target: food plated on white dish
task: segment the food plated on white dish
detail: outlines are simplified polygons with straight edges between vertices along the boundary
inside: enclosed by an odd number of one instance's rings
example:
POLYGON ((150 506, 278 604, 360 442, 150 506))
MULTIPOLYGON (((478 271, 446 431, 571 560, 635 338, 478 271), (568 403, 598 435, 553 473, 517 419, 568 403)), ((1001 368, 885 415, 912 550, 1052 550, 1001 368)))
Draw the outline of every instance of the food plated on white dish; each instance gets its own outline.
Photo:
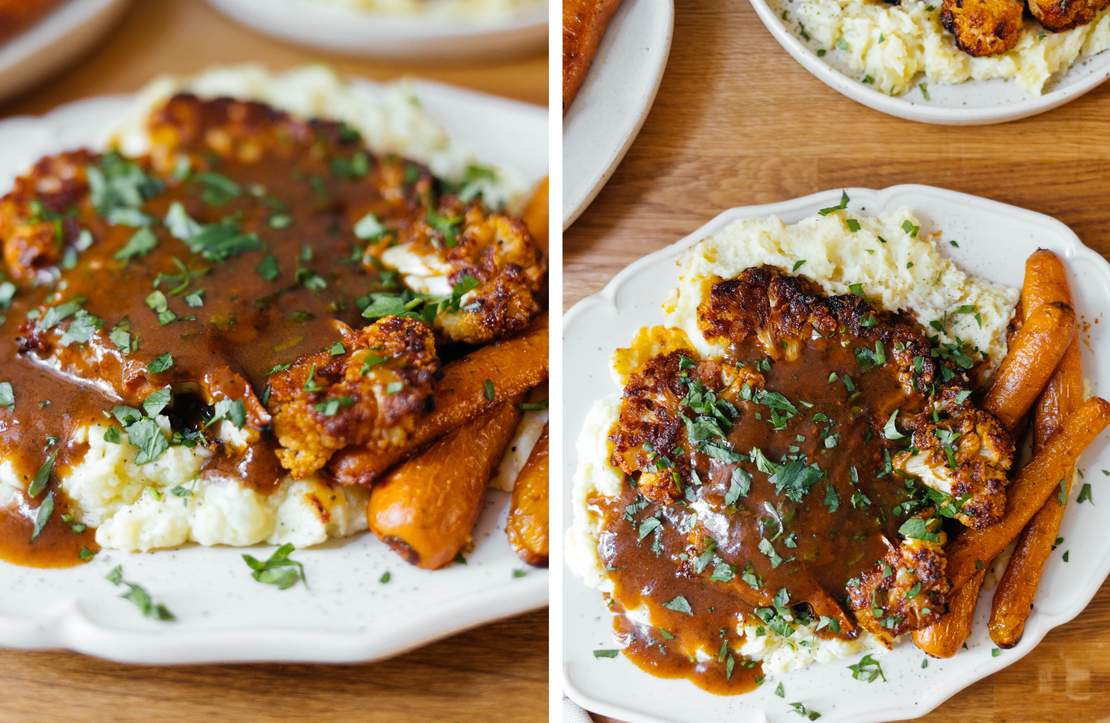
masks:
POLYGON ((563 228, 569 227, 586 208, 607 182, 634 141, 650 110, 663 75, 669 53, 674 21, 673 0, 607 0, 600 2, 566 0, 563 5, 564 175, 563 228))
POLYGON ((74 60, 87 50, 110 29, 129 4, 127 0, 10 0, 0 4, 0 98, 7 97, 26 89, 74 60))
POLYGON ((753 0, 753 6, 769 31, 794 58, 825 83, 866 106, 910 120, 952 124, 980 124, 1013 120, 1049 110, 1088 92, 1110 76, 1110 11, 1104 3, 1031 3, 1034 15, 1026 15, 1022 2, 961 4, 910 0, 896 4, 850 0, 753 0))
POLYGON ((9 594, 0 605, 0 645, 66 646, 129 660, 160 662, 232 659, 355 659, 381 656, 475 622, 544 604, 545 573, 526 566, 546 563, 546 448, 545 185, 541 181, 543 148, 506 151, 535 159, 524 176, 495 155, 477 158, 449 118, 464 108, 494 117, 524 140, 543 139, 544 112, 426 84, 374 85, 342 81, 325 68, 311 67, 274 75, 253 66, 215 70, 189 80, 157 80, 135 98, 85 102, 43 118, 7 121, 0 139, 20 148, 4 169, 14 186, 0 202, 6 341, 1 377, 0 573, 9 594), (326 591, 345 581, 360 588, 363 609, 339 639, 299 648, 296 635, 348 605, 326 591), (374 602, 399 597, 414 613, 406 625, 375 629, 374 602), (217 602, 187 582, 201 568, 224 567, 226 602, 217 602), (121 603, 138 608, 131 623, 68 635, 121 603), (222 626, 243 620, 239 644, 205 642, 206 625, 222 626), (294 633, 288 640, 256 644, 274 624, 267 607, 294 633), (244 579, 262 602, 250 614, 234 601, 244 579), (143 637, 144 618, 173 629, 143 637), (520 590, 499 592, 495 569, 520 590), (50 609, 28 603, 35 594, 55 601, 50 609), (446 593, 451 605, 416 604, 446 593), (242 556, 229 548, 268 545, 242 556), (211 605, 199 620, 183 611, 211 605), (496 607, 484 601, 494 591, 505 597, 496 607), (113 632, 134 643, 112 646, 113 632))
POLYGON ((567 399, 565 456, 575 482, 565 498, 567 566, 586 584, 566 584, 565 679, 571 697, 592 710, 632 720, 791 718, 874 720, 920 716, 963 687, 1021 657, 1051 628, 1079 614, 1110 570, 1110 548, 1097 532, 1105 522, 1090 501, 1097 470, 1110 467, 1102 431, 1110 405, 1084 392, 1085 375, 1095 396, 1110 383, 1110 372, 1093 362, 1107 342, 1095 321, 1105 306, 1110 267, 1058 222, 1020 209, 934 188, 904 185, 879 192, 849 188, 774 205, 730 210, 687 238, 625 269, 604 291, 572 308, 565 325, 566 375, 579 380, 579 399, 567 399), (1026 416, 1038 435, 1030 462, 1021 454, 1026 416), (1077 467, 1088 475, 1069 486, 1076 457, 1090 444, 1077 467), (1020 536, 1019 552, 1009 557, 1004 548, 1020 536))
POLYGON ((547 39, 547 3, 542 0, 209 0, 213 5, 232 18, 261 32, 306 46, 347 54, 425 62, 472 58, 501 58, 543 48, 547 39))

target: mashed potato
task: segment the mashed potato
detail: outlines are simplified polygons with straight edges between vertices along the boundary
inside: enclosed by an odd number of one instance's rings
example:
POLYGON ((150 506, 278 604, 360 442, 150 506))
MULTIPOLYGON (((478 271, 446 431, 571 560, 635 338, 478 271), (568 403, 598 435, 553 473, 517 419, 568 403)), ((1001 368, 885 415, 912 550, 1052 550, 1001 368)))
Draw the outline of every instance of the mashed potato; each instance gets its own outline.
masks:
POLYGON ((940 24, 940 0, 903 0, 899 6, 871 0, 769 0, 771 4, 790 26, 835 68, 887 94, 899 95, 909 90, 923 78, 930 84, 955 84, 971 80, 1014 79, 1031 95, 1040 95, 1051 80, 1081 59, 1110 49, 1110 9, 1103 11, 1092 23, 1061 33, 1049 33, 1035 20, 1027 19, 1016 48, 997 56, 974 58, 957 48, 952 37, 940 24))
POLYGON ((697 245, 679 260, 680 284, 665 306, 668 325, 683 329, 702 353, 720 352, 708 345, 697 326, 697 307, 715 278, 731 278, 750 265, 771 264, 789 270, 799 264, 797 273, 814 279, 828 294, 847 294, 859 283, 864 294, 887 309, 909 309, 931 333, 938 333, 931 322, 938 321, 943 342, 963 340, 984 351, 995 364, 1006 354, 1006 329, 1017 299, 1017 291, 970 276, 939 251, 940 236, 921 233, 921 222, 911 211, 902 210, 871 218, 844 210, 824 216, 816 216, 791 226, 776 218, 737 221, 697 245), (849 221, 860 224, 856 232, 849 230, 849 221))
MULTIPOLYGON (((669 326, 639 329, 629 346, 614 353, 610 372, 619 388, 640 362, 690 340, 703 354, 716 355, 722 351, 709 345, 696 326, 696 309, 715 278, 732 277, 751 266, 770 263, 789 270, 804 259, 796 271, 813 279, 829 294, 850 293, 849 285, 861 284, 865 294, 887 309, 913 309, 922 324, 945 317, 945 312, 973 304, 978 310, 979 322, 971 314, 949 315, 942 335, 947 342, 958 337, 976 344, 989 354, 989 366, 996 365, 1006 353, 1005 331, 1018 298, 1017 290, 986 282, 962 271, 939 251, 940 237, 913 231, 921 225, 912 212, 898 211, 873 218, 842 211, 788 225, 776 218, 738 221, 694 246, 679 258, 680 283, 663 308, 669 326), (852 218, 860 224, 854 233, 846 222, 852 218)), ((588 504, 595 495, 619 496, 624 475, 610 464, 611 446, 608 436, 619 415, 619 395, 615 393, 593 403, 576 441, 577 467, 574 474, 572 495, 573 517, 564 548, 568 567, 590 587, 608 593, 614 587, 597 552, 602 519, 588 504)), ((816 663, 885 652, 885 648, 866 631, 853 641, 820 638, 812 625, 798 627, 788 639, 764 627, 737 621, 737 631, 743 638, 734 652, 762 662, 765 674, 779 674, 816 663)), ((630 619, 650 625, 645 609, 629 611, 630 619)), ((685 652, 706 659, 718 656, 717 649, 685 652)), ((703 514, 696 503, 689 508, 696 515, 703 514)))
MULTIPOLYGON (((136 465, 138 450, 122 432, 119 443, 105 440, 106 426, 94 425, 76 430, 74 441, 89 446, 83 458, 58 476, 61 487, 73 502, 76 520, 96 528, 96 542, 103 547, 137 552, 188 544, 245 546, 264 542, 305 547, 365 530, 368 491, 360 487, 332 486, 321 477, 283 478, 276 491, 265 495, 230 478, 201 472, 210 454, 207 449, 173 446, 151 463, 136 465)), ((340 119, 356 127, 376 153, 395 153, 421 161, 442 177, 461 182, 476 158, 458 145, 425 113, 411 91, 403 85, 392 86, 383 93, 345 84, 324 67, 308 67, 277 75, 249 66, 211 71, 192 79, 159 78, 140 93, 133 107, 108 137, 127 154, 142 154, 149 146, 144 123, 151 109, 176 91, 190 90, 204 97, 220 95, 257 99, 295 114, 340 119)), ((509 490, 546 418, 545 413, 530 413, 492 484, 509 490)), ((498 168, 493 177, 483 180, 482 192, 492 204, 518 205, 526 188, 512 171, 498 168)), ((0 507, 19 503, 22 484, 9 463, 0 464, 0 507)), ((225 421, 217 430, 225 445, 243 446, 242 432, 225 421)), ((169 433, 168 418, 158 418, 165 434, 169 433)))

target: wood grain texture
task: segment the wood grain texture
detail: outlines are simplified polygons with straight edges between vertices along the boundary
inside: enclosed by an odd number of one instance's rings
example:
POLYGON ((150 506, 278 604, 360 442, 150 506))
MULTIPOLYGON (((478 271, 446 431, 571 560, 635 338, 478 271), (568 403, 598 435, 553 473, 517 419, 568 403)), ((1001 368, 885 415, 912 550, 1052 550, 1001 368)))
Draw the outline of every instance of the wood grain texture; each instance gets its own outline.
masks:
MULTIPOLYGON (((634 145, 604 190, 565 235, 565 306, 598 290, 625 265, 688 234, 721 211, 734 206, 779 201, 839 186, 883 187, 901 183, 924 183, 980 195, 1047 213, 1067 223, 1088 245, 1106 255, 1110 248, 1110 83, 1061 109, 1018 123, 976 128, 948 128, 910 123, 867 109, 829 89, 792 60, 763 27, 746 1, 678 0, 672 52, 655 105, 634 145)), ((1091 720, 1110 716, 1110 600, 1110 588, 1105 588, 1077 619, 1053 632, 1025 659, 960 693, 927 719, 939 721, 1091 720)))
MULTIPOLYGON (((384 663, 351 666, 259 665, 172 667, 155 668, 115 664, 69 653, 0 650, 0 721, 79 720, 331 720, 448 721, 481 720, 546 721, 548 613, 541 611, 471 631, 384 663)), ((355 58, 329 55, 272 40, 233 23, 201 0, 136 0, 122 22, 93 53, 29 93, 0 107, 0 116, 43 113, 64 102, 97 95, 133 91, 160 73, 194 73, 216 64, 256 62, 278 69, 314 62, 327 62, 343 73, 382 80, 409 74, 534 103, 547 104, 547 53, 496 63, 452 63, 447 66, 388 65, 355 58)))

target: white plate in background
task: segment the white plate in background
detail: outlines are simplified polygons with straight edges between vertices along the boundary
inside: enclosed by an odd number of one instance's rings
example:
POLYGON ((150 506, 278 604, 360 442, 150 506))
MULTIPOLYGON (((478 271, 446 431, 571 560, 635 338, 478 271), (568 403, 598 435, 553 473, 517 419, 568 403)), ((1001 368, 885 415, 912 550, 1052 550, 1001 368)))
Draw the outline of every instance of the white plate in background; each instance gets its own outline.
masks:
MULTIPOLYGON (((368 532, 294 553, 294 558, 304 563, 308 584, 283 591, 254 581, 241 557, 244 552, 265 559, 275 548, 268 546, 246 548, 186 546, 180 549, 143 554, 103 551, 89 564, 56 571, 0 564, 0 646, 35 649, 64 648, 111 659, 135 663, 268 662, 356 662, 385 658, 473 626, 546 606, 548 571, 526 567, 509 547, 503 528, 510 495, 491 490, 474 533, 475 545, 465 564, 454 564, 443 570, 427 571, 410 566, 368 532), (123 564, 125 579, 140 584, 177 616, 177 622, 163 623, 145 619, 104 577, 115 564, 123 564), (387 570, 392 575, 388 585, 378 581, 387 570)), ((452 138, 473 149, 482 160, 513 165, 528 175, 542 175, 546 169, 547 110, 431 83, 413 82, 413 89, 427 110, 452 138)), ((99 147, 108 129, 132 104, 128 97, 108 97, 68 104, 42 117, 20 117, 0 122, 0 189, 7 191, 13 178, 43 154, 82 146, 99 147)))
POLYGON ((663 75, 670 49, 674 20, 674 0, 625 0, 613 17, 583 84, 564 118, 563 147, 564 190, 563 207, 563 228, 568 228, 586 208, 609 179, 637 135, 650 110, 663 75))
MULTIPOLYGON (((855 659, 818 665, 774 678, 752 693, 736 696, 713 696, 685 680, 652 677, 624 657, 594 659, 593 649, 614 647, 610 616, 598 591, 586 588, 569 570, 564 588, 564 677, 566 694, 589 710, 629 721, 796 721, 801 719, 787 705, 795 700, 822 714, 821 721, 877 721, 922 716, 965 687, 1019 660, 1036 646, 1049 630, 1074 618, 1086 607, 1110 572, 1110 507, 1071 504, 1067 510, 1061 532, 1067 542, 1050 557, 1021 643, 995 657, 986 629, 993 587, 982 593, 968 649, 947 660, 930 660, 927 669, 919 667, 925 655, 907 640, 879 659, 888 682, 869 683, 853 680, 847 668, 855 659), (782 680, 787 698, 778 698, 772 691, 782 680), (1065 548, 1071 551, 1067 565, 1060 559, 1065 548)), ((927 186, 905 185, 882 190, 848 189, 851 210, 872 215, 907 207, 920 217, 923 232, 943 230, 945 239, 958 239, 959 248, 942 245, 942 251, 966 270, 995 282, 1020 287, 1026 257, 1038 248, 1048 248, 1060 255, 1068 269, 1074 301, 1089 343, 1081 344, 1085 370, 1093 394, 1110 395, 1110 330, 1103 317, 1110 304, 1110 264, 1082 243, 1069 228, 1048 216, 981 198, 927 186)), ((587 412, 595 399, 620 393, 608 372, 612 350, 627 343, 639 327, 663 323, 661 304, 678 282, 677 257, 700 240, 738 219, 777 216, 790 224, 840 202, 841 188, 781 203, 727 210, 684 239, 631 264, 598 293, 577 303, 564 319, 564 378, 575 380, 575 394, 564 398, 564 479, 569 479, 577 463, 575 442, 587 412)), ((1079 467, 1092 471, 1110 467, 1110 435, 1104 434, 1082 456, 1079 467)), ((561 496, 568 527, 573 515, 569 483, 561 496)))
POLYGON ((844 74, 816 54, 812 48, 784 22, 765 0, 749 0, 760 19, 780 45, 799 63, 828 86, 857 102, 876 110, 907 120, 944 125, 985 125, 1021 119, 1051 110, 1089 92, 1110 78, 1110 51, 1105 51, 1078 61, 1058 79, 1051 81, 1046 92, 1038 96, 1029 95, 1017 82, 1001 80, 980 81, 975 80, 953 85, 929 84, 927 99, 919 86, 900 96, 890 96, 844 74))
POLYGON ((311 0, 208 0, 211 4, 232 18, 260 32, 299 44, 339 53, 420 62, 435 62, 454 59, 496 59, 544 48, 547 42, 548 12, 546 3, 541 2, 511 14, 482 18, 423 17, 415 15, 390 15, 358 11, 311 0))
POLYGON ((129 0, 68 0, 38 20, 22 32, 0 45, 0 99, 8 97, 28 88, 73 61, 87 50, 110 29, 129 4, 129 0))

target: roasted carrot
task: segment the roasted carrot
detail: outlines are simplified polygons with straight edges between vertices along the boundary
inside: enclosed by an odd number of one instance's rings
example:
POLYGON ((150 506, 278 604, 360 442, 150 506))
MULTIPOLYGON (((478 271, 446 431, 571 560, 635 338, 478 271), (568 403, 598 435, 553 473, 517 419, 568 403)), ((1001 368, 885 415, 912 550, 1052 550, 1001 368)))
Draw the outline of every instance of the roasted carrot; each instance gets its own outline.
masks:
POLYGON ((544 316, 533 329, 521 336, 481 348, 462 358, 445 366, 443 376, 435 391, 435 409, 419 422, 412 436, 380 452, 351 447, 337 453, 328 465, 337 481, 346 484, 370 484, 396 463, 507 399, 518 396, 546 379, 548 372, 548 335, 547 320, 544 316))
POLYGON ((1001 521, 994 525, 981 529, 967 529, 948 547, 948 573, 953 589, 961 587, 1005 548, 1052 495, 1059 490, 1084 449, 1093 441, 1110 422, 1110 403, 1099 397, 1092 397, 1079 406, 1059 430, 1018 474, 1009 487, 1007 510, 1001 521))
MULTIPOLYGON (((1021 332, 1037 310, 1048 304, 1061 304, 1070 307, 1071 299, 1067 284, 1066 272, 1056 255, 1046 250, 1038 250, 1027 259, 1017 316, 1019 323, 1008 340, 1009 349, 1007 360, 1030 352, 1022 346, 1029 343, 1031 329, 1022 337, 1021 332)), ((937 657, 948 657, 958 649, 970 633, 975 609, 984 575, 977 575, 955 594, 953 603, 942 620, 914 635, 918 647, 937 657)), ((1002 399, 1001 395, 995 398, 994 405, 1005 409, 1012 404, 1025 403, 1020 401, 1002 399)), ((1006 377, 999 373, 993 388, 1001 390, 1000 381, 1005 382, 1006 377)), ((1026 410, 1009 409, 1020 418, 1024 416, 1026 410)), ((1026 377, 1035 386, 1039 380, 1026 377)), ((1013 431, 1017 421, 1007 424, 1013 431)))
POLYGON ((367 508, 368 523, 372 531, 410 563, 426 569, 437 569, 450 563, 469 541, 489 479, 513 435, 520 416, 516 398, 499 405, 472 423, 461 427, 418 456, 398 467, 373 489, 367 508))
POLYGON ((563 111, 566 112, 584 81, 604 34, 613 15, 623 0, 563 0, 563 111))
POLYGON ((1051 302, 1032 310, 1020 329, 1014 336, 1009 350, 998 370, 982 406, 997 417, 1009 430, 1014 430, 1044 388, 1074 336, 1075 330, 1075 315, 1070 305, 1062 302, 1051 302))
POLYGON ((1027 319, 1038 308, 1046 303, 1061 302, 1071 305, 1071 297, 1065 268, 1055 253, 1044 249, 1038 249, 1027 259, 1020 297, 1021 319, 1027 319))
POLYGON ((913 639, 915 646, 932 657, 947 658, 953 656, 961 647, 970 633, 979 591, 985 576, 985 570, 981 570, 961 588, 957 590, 950 596, 948 611, 939 621, 927 627, 913 632, 913 639))
POLYGON ((522 214, 522 218, 534 241, 546 253, 548 247, 549 205, 548 190, 549 180, 546 176, 536 187, 522 214))
POLYGON ((548 510, 549 488, 549 463, 548 430, 546 426, 533 447, 526 463, 515 480, 506 528, 510 544, 522 560, 534 566, 547 566, 549 550, 549 515, 548 510))
MULTIPOLYGON (((1026 620, 1031 610, 1044 565, 1055 544, 1065 509, 1059 499, 1050 497, 1023 531, 994 595, 988 628, 993 641, 1001 647, 1012 647, 1020 641, 1026 620)), ((1083 385, 1079 345, 1074 339, 1038 403, 1034 425, 1034 449, 1040 449, 1082 401, 1083 385)), ((1064 502, 1069 498, 1074 469, 1069 469, 1064 478, 1064 502)))

